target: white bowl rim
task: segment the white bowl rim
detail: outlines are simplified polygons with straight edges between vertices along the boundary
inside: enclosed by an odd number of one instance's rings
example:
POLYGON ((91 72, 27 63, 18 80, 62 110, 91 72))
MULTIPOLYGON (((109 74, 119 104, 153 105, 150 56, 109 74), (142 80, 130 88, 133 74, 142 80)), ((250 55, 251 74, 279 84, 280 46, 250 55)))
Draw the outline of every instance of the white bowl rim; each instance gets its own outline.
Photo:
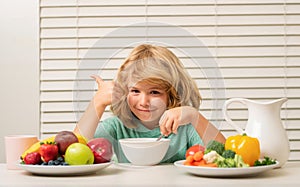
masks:
POLYGON ((158 138, 127 138, 123 139, 119 139, 119 142, 122 143, 138 144, 152 143, 161 142, 168 142, 171 140, 169 139, 163 138, 158 141, 155 140, 158 138))

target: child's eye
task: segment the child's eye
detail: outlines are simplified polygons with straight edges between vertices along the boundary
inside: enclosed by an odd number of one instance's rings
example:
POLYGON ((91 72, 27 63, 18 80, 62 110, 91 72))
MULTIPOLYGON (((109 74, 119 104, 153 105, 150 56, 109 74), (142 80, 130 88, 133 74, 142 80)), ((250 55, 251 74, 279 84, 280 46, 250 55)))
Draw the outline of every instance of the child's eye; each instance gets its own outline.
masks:
POLYGON ((139 90, 135 89, 131 89, 130 92, 133 93, 139 93, 139 90))
POLYGON ((155 90, 150 92, 150 93, 154 95, 157 95, 161 93, 161 92, 155 90))

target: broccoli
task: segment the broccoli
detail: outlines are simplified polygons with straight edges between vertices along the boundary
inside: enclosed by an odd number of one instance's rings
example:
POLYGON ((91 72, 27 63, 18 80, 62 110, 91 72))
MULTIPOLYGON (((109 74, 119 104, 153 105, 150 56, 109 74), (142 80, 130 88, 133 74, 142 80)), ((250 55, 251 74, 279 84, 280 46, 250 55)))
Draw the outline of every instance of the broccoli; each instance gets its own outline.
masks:
POLYGON ((233 159, 234 158, 236 153, 234 151, 230 150, 226 150, 222 153, 222 157, 227 158, 232 158, 233 159))
POLYGON ((225 163, 226 167, 230 168, 235 167, 236 167, 236 163, 234 159, 232 158, 227 158, 226 160, 225 158, 225 163))
POLYGON ((241 156, 236 154, 235 154, 234 158, 225 158, 221 156, 220 156, 216 159, 214 163, 216 163, 218 167, 222 168, 226 168, 241 167, 249 167, 249 165, 243 162, 243 160, 241 156))
POLYGON ((224 168, 229 168, 236 167, 236 163, 234 159, 230 158, 226 158, 226 159, 223 157, 219 157, 216 161, 215 163, 219 166, 217 167, 224 168))
POLYGON ((243 159, 241 155, 235 154, 234 160, 236 163, 236 167, 249 167, 249 165, 245 163, 244 163, 243 159))
POLYGON ((254 166, 258 166, 269 165, 277 163, 276 162, 276 160, 274 160, 268 157, 264 157, 264 159, 260 161, 261 160, 256 160, 254 164, 254 166))
POLYGON ((216 151, 219 155, 222 155, 223 151, 224 153, 224 148, 225 150, 224 144, 221 143, 215 140, 212 140, 208 142, 206 146, 207 151, 208 150, 212 150, 216 151))
POLYGON ((206 148, 204 152, 204 154, 207 154, 213 150, 211 150, 206 148))

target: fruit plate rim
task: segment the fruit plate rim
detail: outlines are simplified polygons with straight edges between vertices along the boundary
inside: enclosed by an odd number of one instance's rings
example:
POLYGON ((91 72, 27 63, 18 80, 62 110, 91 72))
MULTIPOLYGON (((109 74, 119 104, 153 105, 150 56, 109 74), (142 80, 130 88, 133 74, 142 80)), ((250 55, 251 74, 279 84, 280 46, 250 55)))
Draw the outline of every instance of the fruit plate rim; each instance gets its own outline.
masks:
POLYGON ((103 169, 104 169, 112 164, 112 161, 110 162, 96 164, 78 165, 56 166, 31 165, 19 163, 18 162, 17 166, 22 169, 33 174, 39 175, 43 175, 62 176, 83 175, 86 175, 93 174, 103 169))
POLYGON ((185 160, 181 160, 174 162, 174 165, 180 169, 181 169, 189 173, 197 176, 214 177, 237 177, 252 176, 260 174, 275 168, 279 166, 279 162, 277 160, 275 164, 274 164, 262 166, 249 167, 237 168, 221 168, 211 167, 191 166, 187 166, 183 164, 185 160))

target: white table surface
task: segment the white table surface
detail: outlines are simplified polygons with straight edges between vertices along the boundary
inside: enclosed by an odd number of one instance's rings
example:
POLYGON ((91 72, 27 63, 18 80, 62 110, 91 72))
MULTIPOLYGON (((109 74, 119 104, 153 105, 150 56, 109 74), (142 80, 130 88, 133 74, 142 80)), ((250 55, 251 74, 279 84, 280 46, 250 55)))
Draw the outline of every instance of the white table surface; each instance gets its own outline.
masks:
POLYGON ((255 187, 261 186, 265 187, 268 186, 272 187, 277 186, 300 186, 300 162, 288 162, 281 168, 265 172, 256 176, 240 178, 216 178, 202 177, 189 174, 171 164, 154 166, 141 168, 134 168, 127 166, 122 166, 112 165, 94 174, 85 176, 56 177, 48 176, 41 176, 33 175, 23 170, 6 170, 6 164, 2 163, 0 165, 0 186, 11 187, 9 186, 31 187, 56 186, 54 187, 64 186, 62 187, 73 186, 133 186, 186 186, 201 187, 217 186, 244 187, 248 186, 255 187))

